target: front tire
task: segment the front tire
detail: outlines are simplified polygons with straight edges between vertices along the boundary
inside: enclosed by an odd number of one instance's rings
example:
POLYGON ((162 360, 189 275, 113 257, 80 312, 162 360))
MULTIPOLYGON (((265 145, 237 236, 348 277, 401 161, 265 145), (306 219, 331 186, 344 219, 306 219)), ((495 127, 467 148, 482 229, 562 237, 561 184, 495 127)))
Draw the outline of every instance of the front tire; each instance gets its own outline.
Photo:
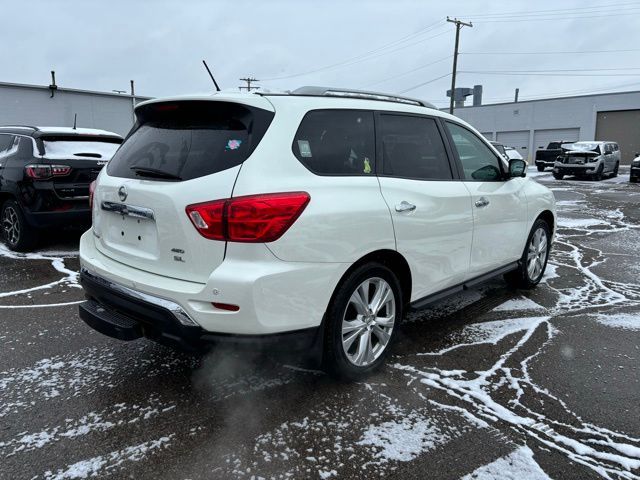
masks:
POLYGON ((548 260, 550 250, 551 232, 550 228, 546 221, 538 219, 534 224, 527 240, 527 243, 517 269, 511 272, 507 273, 504 277, 509 285, 516 288, 529 289, 534 288, 541 280, 544 274, 548 260))
POLYGON ((564 178, 564 174, 560 173, 554 173, 553 176, 556 180, 562 180, 564 178))
POLYGON ((323 358, 325 369, 333 376, 341 379, 354 380, 363 378, 378 368, 383 362, 396 335, 397 329, 403 314, 402 294, 400 284, 395 274, 382 264, 372 262, 358 267, 343 280, 335 292, 327 311, 323 358))
POLYGON ((538 165, 537 168, 538 172, 543 172, 545 169, 545 167, 541 165, 538 165))
POLYGON ((37 242, 36 232, 27 222, 21 207, 15 200, 7 200, 2 206, 0 213, 0 217, 2 224, 2 234, 5 242, 10 250, 22 252, 31 251, 35 246, 37 242))
POLYGON ((601 181, 603 177, 603 174, 604 168, 601 164, 597 171, 593 176, 593 180, 597 181, 601 181))

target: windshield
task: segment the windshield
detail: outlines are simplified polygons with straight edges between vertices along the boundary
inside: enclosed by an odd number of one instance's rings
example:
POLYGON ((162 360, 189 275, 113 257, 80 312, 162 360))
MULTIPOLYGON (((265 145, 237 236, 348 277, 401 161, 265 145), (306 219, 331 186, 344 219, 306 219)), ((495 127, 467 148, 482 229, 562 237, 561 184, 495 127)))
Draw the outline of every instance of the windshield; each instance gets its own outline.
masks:
POLYGON ((57 136, 55 137, 43 137, 42 142, 45 157, 51 159, 95 158, 105 160, 111 159, 122 142, 122 140, 117 138, 108 138, 77 136, 57 136))

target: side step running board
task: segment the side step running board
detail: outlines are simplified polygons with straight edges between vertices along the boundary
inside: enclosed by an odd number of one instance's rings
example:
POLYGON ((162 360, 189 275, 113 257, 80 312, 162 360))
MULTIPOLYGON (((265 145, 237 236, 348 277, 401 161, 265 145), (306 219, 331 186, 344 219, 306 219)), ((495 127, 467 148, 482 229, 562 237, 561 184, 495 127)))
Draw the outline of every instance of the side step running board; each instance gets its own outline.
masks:
POLYGON ((519 266, 519 262, 517 261, 504 266, 469 280, 463 283, 429 295, 410 303, 409 310, 414 311, 420 310, 425 308, 432 304, 437 302, 452 295, 476 286, 496 277, 517 269, 519 266))

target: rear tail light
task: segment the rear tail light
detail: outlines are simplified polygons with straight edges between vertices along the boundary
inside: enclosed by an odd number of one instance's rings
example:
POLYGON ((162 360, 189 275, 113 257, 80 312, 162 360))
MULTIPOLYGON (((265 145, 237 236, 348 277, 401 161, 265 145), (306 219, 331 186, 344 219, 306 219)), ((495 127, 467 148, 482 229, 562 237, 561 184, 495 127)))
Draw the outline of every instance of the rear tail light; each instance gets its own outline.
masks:
POLYGON ((93 207, 94 195, 96 186, 96 182, 95 180, 91 182, 89 186, 89 203, 91 210, 93 207))
POLYGON ((305 192, 289 192, 287 193, 266 194, 240 197, 191 205, 186 208, 187 214, 197 230, 204 238, 234 242, 263 243, 275 241, 287 231, 305 209, 310 200, 309 194, 305 192))
POLYGON ((61 165, 37 164, 30 164, 25 167, 25 172, 28 177, 37 180, 44 180, 59 176, 66 176, 70 174, 72 170, 71 166, 61 165))

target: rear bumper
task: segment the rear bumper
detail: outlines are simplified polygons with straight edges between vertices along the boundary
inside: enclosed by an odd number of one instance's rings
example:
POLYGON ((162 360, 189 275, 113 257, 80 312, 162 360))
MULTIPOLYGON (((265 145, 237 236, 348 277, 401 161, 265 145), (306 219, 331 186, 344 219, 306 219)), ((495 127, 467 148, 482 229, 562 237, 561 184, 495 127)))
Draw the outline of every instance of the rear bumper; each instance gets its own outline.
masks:
POLYGON ((207 333, 229 335, 270 335, 319 327, 334 289, 350 264, 328 263, 285 262, 275 257, 266 246, 259 244, 228 244, 225 260, 212 271, 206 282, 200 283, 168 277, 137 269, 106 256, 97 248, 93 231, 89 230, 82 237, 80 243, 80 259, 81 267, 107 282, 125 288, 115 288, 131 296, 147 296, 168 301, 179 306, 194 323, 207 333), (223 310, 214 306, 213 302, 235 305, 239 307, 238 311, 223 310))
POLYGON ((79 316, 89 326, 102 334, 125 341, 146 337, 161 343, 177 346, 187 350, 193 349, 207 343, 221 343, 250 348, 261 348, 271 345, 283 349, 296 351, 313 349, 321 340, 321 327, 316 327, 278 334, 256 335, 238 335, 209 332, 203 329, 177 304, 171 301, 143 293, 112 282, 83 269, 80 276, 80 281, 88 300, 79 306, 79 316))

